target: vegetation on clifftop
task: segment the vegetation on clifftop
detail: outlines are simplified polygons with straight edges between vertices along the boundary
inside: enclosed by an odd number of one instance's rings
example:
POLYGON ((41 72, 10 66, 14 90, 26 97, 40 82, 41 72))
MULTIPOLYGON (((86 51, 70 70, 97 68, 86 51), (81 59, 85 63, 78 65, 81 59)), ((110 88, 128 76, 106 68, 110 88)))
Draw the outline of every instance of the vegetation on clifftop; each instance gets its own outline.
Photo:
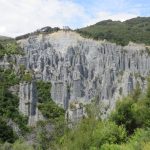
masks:
POLYGON ((150 45, 150 17, 137 17, 123 22, 117 21, 108 20, 102 21, 90 26, 76 30, 79 33, 83 36, 87 38, 92 38, 96 40, 103 40, 105 39, 111 42, 112 42, 123 45, 127 45, 129 42, 130 41, 137 43, 145 43, 146 45, 150 45))

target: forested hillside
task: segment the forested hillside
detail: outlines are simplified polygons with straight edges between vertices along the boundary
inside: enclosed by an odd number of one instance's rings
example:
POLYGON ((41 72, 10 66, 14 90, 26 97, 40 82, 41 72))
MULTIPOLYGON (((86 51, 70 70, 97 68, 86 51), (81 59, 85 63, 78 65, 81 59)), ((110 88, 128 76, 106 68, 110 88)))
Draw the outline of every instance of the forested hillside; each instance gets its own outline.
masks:
POLYGON ((146 45, 150 45, 150 17, 137 17, 123 22, 117 21, 108 20, 102 21, 90 26, 76 30, 78 32, 83 36, 85 37, 92 38, 97 40, 101 40, 105 39, 112 42, 123 45, 127 45, 129 42, 130 41, 138 43, 145 43, 146 45))

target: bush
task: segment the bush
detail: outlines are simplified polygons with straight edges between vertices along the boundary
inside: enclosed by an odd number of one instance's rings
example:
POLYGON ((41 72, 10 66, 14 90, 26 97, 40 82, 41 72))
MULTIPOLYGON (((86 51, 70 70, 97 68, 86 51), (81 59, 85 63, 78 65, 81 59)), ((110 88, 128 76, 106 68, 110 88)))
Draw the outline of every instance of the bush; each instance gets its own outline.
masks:
POLYGON ((115 110, 111 113, 110 117, 111 118, 109 119, 113 121, 117 123, 116 124, 120 125, 124 125, 129 135, 130 134, 134 133, 134 130, 138 128, 145 128, 150 127, 150 102, 149 98, 150 88, 150 81, 148 84, 147 93, 143 95, 137 94, 140 93, 138 89, 137 89, 130 95, 117 102, 115 110))
POLYGON ((24 74, 22 79, 24 80, 22 81, 31 82, 32 80, 32 74, 30 73, 26 73, 24 74))
POLYGON ((21 48, 14 39, 3 39, 5 40, 0 39, 0 57, 3 57, 5 54, 9 56, 10 55, 19 54, 17 55, 22 55, 23 53, 22 49, 21 48))
POLYGON ((111 122, 104 122, 97 120, 90 118, 92 119, 85 119, 81 121, 79 125, 74 129, 70 131, 71 132, 65 134, 61 140, 61 145, 59 146, 63 149, 75 150, 92 149, 100 149, 100 148, 103 144, 110 143, 121 143, 126 141, 126 133, 125 129, 121 126, 117 126, 115 123, 111 122))
POLYGON ((38 98, 39 103, 38 106, 39 110, 41 111, 44 117, 52 121, 53 122, 55 122, 59 120, 60 119, 64 118, 65 114, 65 113, 64 109, 59 107, 52 99, 50 93, 51 87, 51 83, 47 83, 43 81, 37 81, 36 86, 37 84, 38 98))
POLYGON ((64 109, 61 108, 56 105, 55 102, 51 101, 47 102, 45 102, 41 104, 38 105, 39 110, 41 111, 45 118, 50 119, 52 121, 56 121, 60 119, 60 118, 64 118, 64 113, 65 113, 64 109))
POLYGON ((132 98, 128 97, 127 97, 122 100, 117 102, 116 109, 115 108, 114 112, 112 112, 110 119, 111 120, 116 122, 116 124, 120 125, 124 125, 129 134, 132 134, 137 127, 139 127, 133 114, 133 106, 134 102, 132 98))

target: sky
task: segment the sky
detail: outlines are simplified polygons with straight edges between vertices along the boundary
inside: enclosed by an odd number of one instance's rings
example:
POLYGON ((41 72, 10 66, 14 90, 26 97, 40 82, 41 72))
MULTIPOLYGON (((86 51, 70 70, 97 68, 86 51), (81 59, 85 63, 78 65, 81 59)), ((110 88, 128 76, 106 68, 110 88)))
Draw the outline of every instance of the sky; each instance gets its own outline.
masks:
POLYGON ((15 37, 23 34, 31 32, 43 27, 47 26, 56 27, 56 26, 61 28, 64 26, 68 26, 73 29, 84 27, 95 23, 100 21, 109 19, 122 21, 139 16, 143 16, 148 17, 150 16, 150 0, 0 0, 0 35, 15 37))

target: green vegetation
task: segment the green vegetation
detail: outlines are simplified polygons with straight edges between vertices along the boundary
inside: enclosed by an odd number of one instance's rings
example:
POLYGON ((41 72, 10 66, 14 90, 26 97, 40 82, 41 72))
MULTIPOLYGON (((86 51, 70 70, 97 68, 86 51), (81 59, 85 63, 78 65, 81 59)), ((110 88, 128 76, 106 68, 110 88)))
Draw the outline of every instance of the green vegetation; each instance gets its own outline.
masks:
MULTIPOLYGON (((146 93, 141 93, 139 83, 135 90, 128 96, 118 101, 114 110, 107 119, 101 119, 103 105, 98 105, 96 100, 86 106, 87 112, 88 117, 84 117, 78 124, 69 129, 67 124, 64 120, 64 110, 53 104, 51 98, 50 94, 51 84, 41 81, 37 81, 38 97, 40 102, 39 107, 44 116, 48 119, 47 120, 38 122, 38 123, 35 129, 36 137, 36 143, 32 145, 27 145, 25 141, 17 141, 13 144, 6 143, 1 145, 0 144, 0 148, 6 149, 11 148, 11 150, 22 149, 29 149, 48 150, 49 148, 55 150, 61 149, 62 150, 150 150, 150 79, 148 79, 149 82, 146 93)), ((13 135, 12 130, 8 130, 7 139, 11 134, 14 140, 16 135, 13 135)), ((2 123, 5 125, 3 128, 7 129, 6 123, 2 123)), ((11 142, 11 138, 5 141, 11 142)))
POLYGON ((5 86, 7 88, 14 85, 19 83, 19 79, 15 73, 14 74, 13 70, 9 69, 6 70, 0 69, 0 84, 1 86, 5 86))
MULTIPOLYGON (((9 69, 5 70, 0 69, 0 123, 0 143, 8 142, 11 143, 15 142, 12 146, 12 144, 2 144, 2 148, 4 146, 10 146, 12 149, 17 145, 17 148, 15 147, 15 150, 20 146, 20 148, 28 146, 23 142, 15 144, 16 139, 20 138, 20 135, 24 137, 25 134, 28 133, 29 129, 27 126, 27 117, 25 117, 20 114, 18 109, 19 105, 19 100, 17 96, 12 94, 9 90, 10 86, 18 85, 17 84, 21 81, 31 82, 31 78, 30 74, 26 73, 25 72, 24 66, 20 66, 20 71, 18 77, 17 75, 14 71, 9 69), (8 125, 9 120, 12 120, 18 126, 20 130, 19 132, 19 136, 13 131, 12 127, 8 125)), ((50 140, 54 141, 64 133, 60 132, 65 123, 64 116, 64 109, 61 108, 56 105, 52 100, 50 95, 51 85, 50 83, 46 83, 42 81, 37 81, 37 88, 38 92, 39 104, 38 106, 44 116, 47 120, 42 122, 39 122, 36 128, 38 131, 34 132, 36 133, 36 140, 40 143, 35 146, 39 148, 40 149, 45 150, 45 148, 48 148, 51 144, 50 140), (48 132, 46 129, 47 125, 54 126, 52 131, 48 132), (45 134, 45 133, 49 133, 50 134, 45 134)))
POLYGON ((89 119, 85 119, 79 123, 79 125, 74 129, 67 133, 61 138, 60 143, 61 141, 60 146, 62 149, 63 150, 93 150, 91 149, 95 150, 99 149, 102 145, 108 143, 112 143, 121 144, 121 143, 126 141, 126 132, 123 126, 118 126, 113 122, 103 121, 97 120, 93 118, 87 118, 89 119))
POLYGON ((99 22, 94 25, 93 25, 83 28, 76 30, 79 33, 83 36, 88 38, 92 38, 96 40, 103 40, 105 39, 111 42, 115 42, 115 43, 123 45, 127 45, 129 42, 130 41, 138 43, 145 43, 146 45, 150 45, 150 17, 137 17, 123 22, 117 21, 107 20, 99 22))
POLYGON ((102 145, 101 149, 99 150, 149 150, 150 148, 150 130, 137 129, 133 135, 129 138, 127 142, 120 145, 116 144, 106 144, 102 145))
POLYGON ((23 54, 20 47, 19 46, 14 39, 8 39, 10 38, 6 39, 7 38, 3 39, 0 39, 0 57, 3 57, 6 53, 9 57, 9 55, 18 54, 22 55, 23 54))
MULTIPOLYGON (((0 150, 46 150, 50 149, 57 150, 59 149, 64 150, 150 150, 150 79, 148 79, 149 84, 145 93, 141 93, 139 83, 135 90, 128 96, 123 98, 116 103, 116 107, 110 114, 108 118, 102 119, 103 109, 107 110, 108 108, 96 100, 93 103, 86 105, 87 117, 86 116, 76 125, 70 128, 65 120, 65 111, 54 103, 50 95, 51 83, 47 83, 42 81, 36 81, 39 102, 38 107, 46 120, 38 122, 36 127, 32 128, 30 135, 34 135, 33 141, 33 145, 27 145, 25 135, 28 131, 27 124, 27 118, 21 115, 18 110, 19 102, 17 95, 12 94, 9 88, 23 81, 30 82, 32 81, 32 72, 28 72, 25 70, 25 66, 21 65, 17 75, 13 70, 8 69, 4 70, 0 69, 0 150), (8 123, 10 120, 16 124, 20 130, 19 133, 14 132, 13 128, 8 123), (23 140, 20 135, 24 137, 23 140)), ((135 18, 122 22, 109 20, 100 22, 92 26, 77 30, 82 35, 89 38, 93 38, 97 40, 104 39, 118 44, 125 45, 130 41, 141 43, 150 44, 150 18, 135 18)), ((7 38, 0 38, 0 57, 5 56, 3 55, 22 54, 15 40, 7 38)), ((47 27, 32 34, 46 33, 51 33, 60 29, 47 28, 47 27)), ((17 38, 19 39, 28 37, 30 34, 17 38)), ((136 77, 144 78, 135 73, 136 77)), ((75 105, 71 104, 70 107, 73 109, 75 105)), ((149 52, 149 46, 145 51, 149 52)), ((122 88, 118 91, 122 94, 122 88)))
POLYGON ((15 133, 13 132, 12 128, 10 128, 7 124, 6 120, 1 117, 0 118, 0 143, 3 142, 5 142, 6 141, 11 143, 15 141, 16 137, 15 133))
POLYGON ((49 102, 48 102, 40 104, 39 105, 38 107, 44 116, 45 117, 51 119, 51 121, 56 121, 60 119, 61 117, 64 118, 64 109, 63 109, 59 107, 52 101, 51 101, 49 102))
POLYGON ((139 86, 138 85, 134 93, 131 95, 127 97, 123 98, 123 100, 117 102, 115 111, 113 111, 110 118, 111 120, 116 122, 118 125, 122 125, 123 124, 127 131, 127 132, 129 135, 134 133, 135 129, 140 128, 145 128, 145 129, 150 127, 150 97, 148 93, 150 92, 150 87, 148 87, 147 95, 145 95, 141 97, 139 86))
MULTIPOLYGON (((20 77, 22 76, 16 74, 13 69, 5 69, 5 70, 0 68, 0 131, 0 143, 3 142, 14 142, 18 137, 19 139, 18 135, 24 135, 27 131, 28 129, 26 125, 27 125, 27 118, 23 116, 19 113, 19 100, 18 96, 11 93, 9 89, 12 86, 19 84, 19 83, 23 77, 20 77), (17 135, 14 132, 12 128, 12 126, 8 125, 8 123, 9 121, 14 123, 17 129, 18 128, 19 129, 17 135)), ((5 54, 8 56, 16 54, 22 55, 21 49, 18 45, 15 40, 10 38, 0 36, 0 58, 2 58, 5 54)))
POLYGON ((7 143, 0 145, 0 150, 34 150, 34 148, 26 143, 20 140, 17 140, 13 145, 9 143, 7 143))
POLYGON ((40 103, 44 103, 50 101, 52 101, 50 93, 51 87, 51 83, 50 82, 38 81, 37 80, 36 86, 37 84, 38 96, 38 102, 40 103))
POLYGON ((38 81, 36 83, 38 95, 38 100, 39 102, 38 107, 41 112, 45 118, 47 120, 43 121, 39 121, 36 127, 36 132, 35 130, 37 144, 34 145, 35 149, 41 150, 45 150, 49 148, 50 147, 54 147, 55 143, 61 138, 64 133, 64 130, 67 128, 64 116, 65 118, 65 113, 64 109, 59 107, 52 99, 50 93, 51 88, 51 84, 50 82, 38 81))
POLYGON ((24 73, 22 77, 22 81, 31 82, 32 80, 32 74, 28 72, 26 73, 24 73))
POLYGON ((21 82, 25 81, 26 82, 30 83, 32 80, 32 71, 30 71, 26 70, 25 66, 24 65, 20 65, 19 68, 19 70, 18 74, 21 82))
POLYGON ((64 113, 65 113, 64 109, 60 108, 52 99, 50 93, 51 87, 51 83, 47 83, 42 81, 37 81, 37 83, 38 97, 39 103, 38 107, 39 109, 46 118, 51 120, 53 122, 60 120, 61 117, 61 119, 63 118, 64 120, 64 113))
POLYGON ((58 147, 63 150, 120 150, 150 150, 150 80, 149 82, 147 92, 142 94, 138 83, 137 86, 132 94, 122 99, 117 102, 115 110, 111 113, 109 118, 103 121, 99 116, 101 111, 97 111, 98 106, 97 103, 88 105, 88 118, 84 118, 76 127, 68 131, 62 136, 57 144, 59 145, 58 147))
POLYGON ((1 123, 0 130, 2 130, 6 132, 1 132, 2 136, 0 136, 0 141, 4 142, 5 141, 9 142, 13 142, 15 138, 14 138, 15 136, 13 132, 12 131, 11 127, 7 125, 8 120, 11 120, 17 124, 21 131, 21 134, 24 134, 27 130, 26 123, 27 125, 27 118, 23 116, 20 114, 19 113, 18 106, 19 108, 19 100, 17 96, 12 94, 9 90, 9 87, 15 85, 19 83, 19 79, 16 75, 12 70, 0 70, 0 117, 1 115, 0 121, 1 123), (3 136, 3 134, 5 134, 8 136, 3 136))
MULTIPOLYGON (((28 72, 25 70, 25 66, 21 65, 18 74, 9 69, 4 70, 0 69, 0 149, 5 150, 18 150, 22 149, 27 150, 34 150, 32 149, 45 150, 49 149, 58 150, 58 149, 65 150, 150 150, 150 79, 147 81, 149 82, 146 93, 141 93, 139 83, 135 90, 128 96, 123 98, 117 102, 116 107, 106 119, 102 119, 103 110, 104 106, 95 101, 91 104, 86 105, 87 115, 89 117, 85 117, 75 126, 69 129, 67 123, 65 120, 65 111, 56 104, 52 99, 50 93, 51 87, 51 83, 48 83, 41 81, 36 82, 38 94, 38 102, 39 100, 38 108, 46 119, 45 121, 40 121, 34 129, 33 127, 33 132, 35 135, 35 143, 32 145, 28 145, 25 141, 27 140, 20 140, 20 135, 24 137, 24 136, 29 130, 27 126, 27 118, 21 115, 18 110, 19 102, 18 97, 10 92, 9 88, 23 81, 30 82, 32 81, 32 72, 28 72), (7 123, 11 120, 20 128, 19 134, 13 131, 12 127, 7 123)), ((126 34, 121 33, 126 31, 126 26, 131 26, 129 38, 131 35, 137 41, 140 36, 133 35, 132 30, 136 33, 141 33, 140 28, 143 28, 142 33, 147 34, 147 26, 150 26, 146 22, 147 19, 137 18, 122 23, 118 22, 107 21, 101 22, 94 26, 98 26, 97 31, 94 32, 98 35, 99 28, 114 25, 113 31, 116 35, 116 40, 113 36, 106 39, 111 41, 112 37, 117 44, 127 44, 126 34), (119 28, 115 24, 126 24, 124 30, 121 32, 115 32, 114 28, 119 28), (123 39, 118 39, 118 37, 124 35, 123 39)), ((0 58, 6 54, 8 55, 15 54, 21 54, 19 48, 13 39, 0 40, 0 58)), ((146 34, 141 41, 149 45, 149 35, 145 41, 146 34)), ((145 79, 137 74, 134 75, 138 77, 145 79)), ((118 91, 122 94, 122 88, 118 91)), ((74 108, 74 105, 70 105, 71 108, 74 108)), ((94 34, 88 37, 96 36, 94 34)), ((94 39, 100 39, 99 37, 94 39)))

